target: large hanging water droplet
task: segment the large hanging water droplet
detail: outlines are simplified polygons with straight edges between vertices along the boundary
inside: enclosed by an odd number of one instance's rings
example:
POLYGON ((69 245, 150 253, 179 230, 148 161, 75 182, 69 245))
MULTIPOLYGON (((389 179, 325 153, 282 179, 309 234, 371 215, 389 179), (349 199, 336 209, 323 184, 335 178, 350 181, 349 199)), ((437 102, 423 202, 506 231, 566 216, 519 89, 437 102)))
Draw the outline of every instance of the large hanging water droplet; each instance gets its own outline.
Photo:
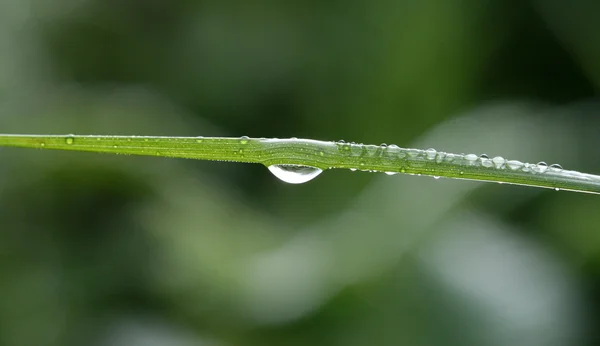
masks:
POLYGON ((315 167, 300 165, 295 165, 281 164, 279 165, 274 165, 268 166, 269 171, 279 179, 285 182, 292 184, 300 184, 305 183, 313 179, 323 172, 321 169, 315 167))

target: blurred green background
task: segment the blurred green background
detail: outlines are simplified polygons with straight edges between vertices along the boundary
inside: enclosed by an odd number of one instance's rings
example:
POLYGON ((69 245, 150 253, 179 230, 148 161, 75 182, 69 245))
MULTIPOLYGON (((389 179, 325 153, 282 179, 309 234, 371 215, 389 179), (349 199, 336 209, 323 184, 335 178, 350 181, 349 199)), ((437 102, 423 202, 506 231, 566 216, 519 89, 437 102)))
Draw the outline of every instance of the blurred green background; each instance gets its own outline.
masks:
MULTIPOLYGON (((333 170, 302 186, 284 184, 256 165, 4 148, 0 156, 0 345, 152 345, 396 345, 527 346, 598 345, 600 341, 600 200, 597 196, 493 184, 333 170)), ((595 98, 600 82, 600 2, 592 0, 348 1, 37 0, 4 0, 0 2, 0 124, 2 133, 18 133, 292 137, 351 141, 492 155, 532 162, 560 163, 566 168, 600 174, 600 102, 595 98)))

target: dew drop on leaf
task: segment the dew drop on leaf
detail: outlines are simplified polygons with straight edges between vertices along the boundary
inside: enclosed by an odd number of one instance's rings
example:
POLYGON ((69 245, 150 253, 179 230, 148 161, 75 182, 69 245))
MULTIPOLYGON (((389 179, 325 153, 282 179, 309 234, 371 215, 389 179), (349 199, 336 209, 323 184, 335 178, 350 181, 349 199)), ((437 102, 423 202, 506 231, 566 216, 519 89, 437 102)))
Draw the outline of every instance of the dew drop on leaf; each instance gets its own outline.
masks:
POLYGON ((300 165, 295 165, 282 164, 278 165, 274 165, 268 166, 269 171, 276 177, 281 180, 287 183, 294 184, 300 184, 305 183, 313 179, 323 172, 321 169, 315 167, 300 165))

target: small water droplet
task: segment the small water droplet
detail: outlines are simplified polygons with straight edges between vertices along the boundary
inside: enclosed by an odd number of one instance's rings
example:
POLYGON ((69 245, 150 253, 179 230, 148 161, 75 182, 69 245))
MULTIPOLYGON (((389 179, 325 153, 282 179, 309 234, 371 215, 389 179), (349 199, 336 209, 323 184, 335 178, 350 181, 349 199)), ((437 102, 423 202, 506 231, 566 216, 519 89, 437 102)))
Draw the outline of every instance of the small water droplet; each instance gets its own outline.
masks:
POLYGON ((475 162, 478 158, 478 156, 474 154, 467 154, 466 156, 465 154, 465 159, 471 163, 471 164, 475 163, 475 162))
POLYGON ((43 142, 41 142, 40 145, 41 147, 45 147, 46 144, 43 142))
POLYGON ((559 171, 563 169, 563 167, 559 164, 553 164, 548 167, 553 171, 559 171))
POLYGON ((202 143, 204 139, 202 136, 198 136, 196 140, 197 143, 202 143))
POLYGON ((529 163, 524 163, 522 169, 522 171, 527 172, 529 172, 531 169, 530 170, 531 166, 529 163))
POLYGON ((113 148, 117 149, 115 148, 119 147, 117 145, 113 145, 113 148))
POLYGON ((479 157, 481 158, 481 163, 483 167, 490 168, 494 166, 494 164, 492 160, 488 158, 482 156, 485 156, 483 155, 479 157))
POLYGON ((399 173, 397 172, 385 172, 385 174, 390 175, 395 175, 399 173))
POLYGON ((364 167, 365 166, 365 162, 361 161, 359 164, 360 167, 364 167))
POLYGON ((512 170, 516 170, 522 167, 523 165, 523 163, 519 161, 515 160, 508 160, 507 162, 506 160, 506 165, 512 170))
POLYGON ((429 148, 425 150, 425 152, 427 159, 432 160, 434 160, 436 156, 437 152, 434 148, 429 148))
POLYGON ((489 156, 486 154, 481 154, 480 157, 482 159, 489 159, 489 156))
POLYGON ((240 144, 242 144, 243 145, 248 143, 249 141, 249 137, 247 136, 242 136, 240 139, 240 144))
POLYGON ((401 168, 400 172, 403 173, 405 173, 407 171, 403 168, 401 168))
POLYGON ((547 171, 548 167, 548 165, 544 162, 540 162, 532 168, 534 172, 539 173, 544 173, 547 171))
POLYGON ((69 145, 73 144, 74 142, 74 138, 70 136, 71 137, 67 137, 65 140, 66 144, 69 145))
POLYGON ((558 188, 554 188, 555 191, 560 191, 560 189, 558 188))
POLYGON ((435 178, 436 180, 442 178, 439 176, 433 176, 434 180, 435 178))
POLYGON ((269 171, 279 179, 287 183, 294 184, 300 184, 305 183, 313 179, 323 172, 321 169, 309 166, 297 165, 292 165, 282 164, 280 165, 274 165, 268 166, 269 171))
POLYGON ((435 158, 436 163, 442 163, 444 158, 447 155, 443 152, 438 152, 436 156, 436 160, 435 158))
POLYGON ((379 145, 381 146, 379 147, 383 148, 387 148, 387 144, 385 143, 383 143, 379 145))
POLYGON ((448 153, 445 158, 446 162, 453 162, 456 157, 456 155, 451 153, 448 153))
POLYGON ((407 149, 407 151, 406 151, 408 155, 408 156, 413 157, 417 157, 420 152, 419 150, 415 149, 407 149))
POLYGON ((350 168, 350 170, 354 172, 355 171, 357 171, 357 169, 355 168, 350 168))
POLYGON ((506 161, 503 157, 497 156, 493 158, 492 161, 495 167, 499 169, 503 167, 506 162, 506 161))

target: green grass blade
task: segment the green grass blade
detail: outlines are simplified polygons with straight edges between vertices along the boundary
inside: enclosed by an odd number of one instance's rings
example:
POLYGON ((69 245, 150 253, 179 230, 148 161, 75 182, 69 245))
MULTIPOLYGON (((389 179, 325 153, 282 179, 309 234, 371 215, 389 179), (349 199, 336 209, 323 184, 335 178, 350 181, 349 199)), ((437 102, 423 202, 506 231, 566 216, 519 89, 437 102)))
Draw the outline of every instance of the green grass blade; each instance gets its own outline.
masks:
POLYGON ((393 145, 385 146, 368 145, 340 142, 330 142, 305 139, 290 139, 207 137, 178 137, 67 135, 20 135, 0 134, 0 146, 121 154, 252 163, 262 164, 266 166, 279 165, 293 165, 308 166, 322 169, 343 168, 357 170, 412 174, 471 180, 496 182, 582 192, 600 194, 600 176, 565 170, 558 166, 548 166, 544 163, 530 164, 498 157, 490 158, 483 156, 445 153, 431 149, 423 150, 401 148, 393 145))

